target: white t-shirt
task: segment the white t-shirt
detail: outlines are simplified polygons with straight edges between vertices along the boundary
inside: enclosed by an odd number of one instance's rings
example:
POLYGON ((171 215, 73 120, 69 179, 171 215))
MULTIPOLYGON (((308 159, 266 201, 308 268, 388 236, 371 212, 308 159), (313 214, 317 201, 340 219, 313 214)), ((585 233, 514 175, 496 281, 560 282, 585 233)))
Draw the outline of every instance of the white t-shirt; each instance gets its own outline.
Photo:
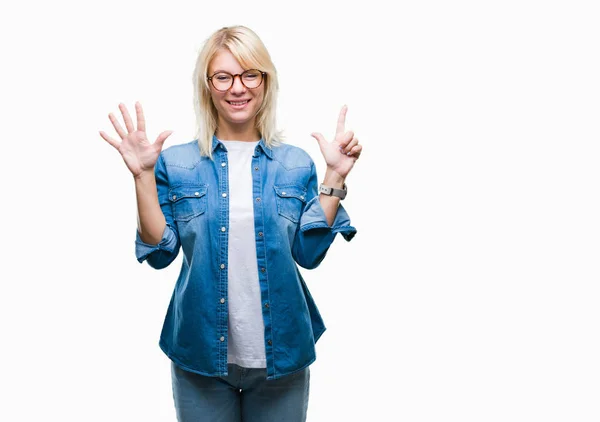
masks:
POLYGON ((255 238, 252 181, 252 155, 258 142, 230 141, 222 141, 228 152, 229 210, 228 257, 228 362, 247 368, 266 368, 266 362, 264 338, 264 325, 262 313, 260 288, 259 284, 255 238))

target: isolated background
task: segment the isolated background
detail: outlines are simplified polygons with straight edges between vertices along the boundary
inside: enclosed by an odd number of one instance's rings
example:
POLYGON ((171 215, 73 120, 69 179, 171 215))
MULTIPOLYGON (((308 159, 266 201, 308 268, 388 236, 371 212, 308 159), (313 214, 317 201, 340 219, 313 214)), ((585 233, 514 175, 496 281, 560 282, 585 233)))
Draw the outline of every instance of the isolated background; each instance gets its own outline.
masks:
POLYGON ((331 140, 340 106, 348 104, 347 128, 355 131, 365 150, 348 179, 349 193, 344 203, 359 233, 350 244, 338 237, 320 268, 303 273, 329 328, 317 345, 318 357, 313 369, 308 421, 600 421, 600 278, 599 123, 600 107, 600 15, 593 1, 398 2, 393 10, 384 1, 286 3, 265 1, 160 2, 132 1, 59 1, 2 6, 0 21, 3 65, 0 69, 2 144, 0 173, 4 230, 0 291, 1 344, 0 379, 2 394, 1 421, 175 421, 168 360, 158 347, 159 334, 182 257, 162 272, 137 263, 133 254, 136 217, 133 183, 118 153, 97 135, 100 129, 115 135, 107 116, 122 101, 132 110, 136 100, 143 104, 151 140, 163 130, 175 130, 166 146, 193 140, 194 124, 191 77, 197 52, 208 35, 225 25, 244 24, 254 29, 265 42, 280 73, 279 122, 291 143, 307 149, 323 175, 324 164, 311 131, 320 131, 331 140))

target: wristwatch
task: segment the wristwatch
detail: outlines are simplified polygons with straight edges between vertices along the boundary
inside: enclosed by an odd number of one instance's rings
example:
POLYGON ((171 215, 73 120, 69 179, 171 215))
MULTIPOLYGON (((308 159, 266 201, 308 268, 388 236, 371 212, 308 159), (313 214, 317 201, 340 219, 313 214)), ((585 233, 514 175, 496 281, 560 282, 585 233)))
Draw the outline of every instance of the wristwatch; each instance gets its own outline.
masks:
POLYGON ((346 197, 347 193, 347 187, 345 183, 344 182, 343 189, 340 189, 334 188, 320 184, 319 189, 319 193, 321 193, 330 196, 334 196, 338 197, 342 200, 346 197))

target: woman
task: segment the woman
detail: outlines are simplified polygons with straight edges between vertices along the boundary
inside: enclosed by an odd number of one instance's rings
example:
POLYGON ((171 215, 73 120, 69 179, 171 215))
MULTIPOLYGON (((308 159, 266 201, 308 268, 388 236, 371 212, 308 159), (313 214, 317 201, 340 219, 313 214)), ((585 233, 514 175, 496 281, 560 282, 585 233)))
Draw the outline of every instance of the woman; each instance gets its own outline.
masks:
POLYGON ((300 148, 279 142, 274 120, 278 85, 276 70, 264 45, 254 32, 243 26, 221 28, 206 41, 198 57, 193 79, 199 138, 186 144, 172 146, 162 151, 162 147, 170 132, 162 132, 153 144, 147 140, 142 106, 136 102, 137 130, 124 104, 119 105, 125 124, 125 130, 112 114, 108 114, 121 142, 100 131, 102 137, 120 152, 134 178, 138 205, 137 259, 159 269, 168 266, 182 250, 183 262, 166 315, 159 345, 172 362, 172 385, 178 421, 306 421, 309 385, 309 366, 315 359, 315 344, 325 327, 297 266, 312 270, 321 262, 338 232, 349 242, 356 232, 340 202, 346 194, 345 179, 363 150, 352 132, 344 131, 346 106, 340 112, 335 139, 328 143, 320 133, 313 133, 328 167, 320 185, 312 158, 300 148))

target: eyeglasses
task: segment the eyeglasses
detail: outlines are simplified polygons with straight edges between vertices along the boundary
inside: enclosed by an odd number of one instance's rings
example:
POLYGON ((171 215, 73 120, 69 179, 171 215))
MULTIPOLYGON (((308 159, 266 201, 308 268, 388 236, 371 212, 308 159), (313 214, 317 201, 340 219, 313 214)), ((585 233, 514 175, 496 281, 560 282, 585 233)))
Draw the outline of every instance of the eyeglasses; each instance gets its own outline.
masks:
POLYGON ((236 76, 239 76, 242 84, 249 89, 254 89, 259 87, 263 81, 264 77, 266 77, 266 73, 256 69, 249 69, 240 74, 233 75, 226 72, 218 72, 207 78, 212 84, 215 89, 222 92, 228 91, 233 85, 236 76))

